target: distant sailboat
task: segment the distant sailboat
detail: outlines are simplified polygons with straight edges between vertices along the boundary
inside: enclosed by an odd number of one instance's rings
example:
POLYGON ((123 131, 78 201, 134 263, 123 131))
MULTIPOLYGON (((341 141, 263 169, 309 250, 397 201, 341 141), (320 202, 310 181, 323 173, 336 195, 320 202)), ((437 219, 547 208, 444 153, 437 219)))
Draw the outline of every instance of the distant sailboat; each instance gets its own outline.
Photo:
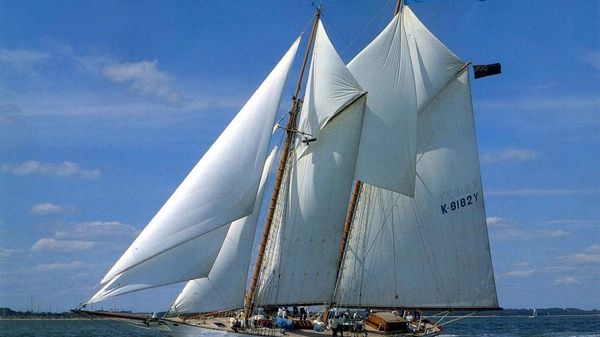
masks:
POLYGON ((533 318, 537 317, 537 309, 532 309, 532 313, 529 317, 529 318, 533 318))
POLYGON ((262 205, 263 194, 276 150, 267 156, 276 113, 299 43, 297 39, 255 93, 135 241, 101 281, 100 288, 84 305, 130 292, 189 280, 164 319, 77 310, 81 314, 118 318, 143 327, 162 330, 176 336, 200 335, 214 330, 251 335, 281 335, 281 330, 273 329, 281 320, 275 318, 276 308, 321 306, 323 313, 309 322, 300 316, 290 323, 315 335, 326 320, 347 311, 352 313, 341 326, 381 334, 393 331, 397 335, 432 336, 442 332, 444 312, 452 310, 497 310, 498 306, 486 222, 472 108, 468 66, 443 45, 400 0, 394 18, 381 33, 346 66, 329 40, 317 10, 293 99, 284 142, 280 150, 272 196, 268 205, 262 205), (262 207, 269 207, 256 261, 251 261, 256 225, 262 207), (300 95, 307 60, 311 59, 303 100, 300 95), (443 312, 437 319, 421 317, 423 310, 443 312), (248 268, 255 270, 249 279, 248 268))

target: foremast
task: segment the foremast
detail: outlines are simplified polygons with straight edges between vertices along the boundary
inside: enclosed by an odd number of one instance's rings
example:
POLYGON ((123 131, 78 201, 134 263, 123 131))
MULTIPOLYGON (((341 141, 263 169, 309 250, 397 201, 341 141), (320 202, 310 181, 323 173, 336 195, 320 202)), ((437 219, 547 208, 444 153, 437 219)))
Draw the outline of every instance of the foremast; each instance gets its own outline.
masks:
POLYGON ((289 113, 290 115, 285 129, 287 134, 281 154, 274 185, 273 191, 266 218, 264 228, 251 283, 245 299, 244 312, 244 319, 247 320, 250 314, 257 284, 262 266, 265 251, 269 236, 270 231, 279 197, 279 193, 285 172, 290 150, 293 144, 294 136, 296 132, 298 112, 300 111, 301 101, 298 97, 301 89, 305 70, 313 43, 321 13, 320 6, 316 11, 312 25, 309 39, 292 99, 292 106, 289 113))

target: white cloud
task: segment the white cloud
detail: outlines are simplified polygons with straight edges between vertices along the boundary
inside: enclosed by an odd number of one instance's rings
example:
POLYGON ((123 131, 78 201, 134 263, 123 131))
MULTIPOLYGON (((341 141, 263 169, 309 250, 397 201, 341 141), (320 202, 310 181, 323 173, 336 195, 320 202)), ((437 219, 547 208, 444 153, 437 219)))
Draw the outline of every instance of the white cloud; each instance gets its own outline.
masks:
POLYGON ((58 240, 54 238, 42 238, 35 243, 32 247, 31 250, 35 252, 59 252, 68 253, 80 251, 85 251, 93 249, 96 245, 96 243, 91 241, 75 240, 58 240))
POLYGON ((104 241, 121 240, 128 241, 133 238, 138 234, 138 230, 132 226, 121 223, 117 221, 94 221, 90 222, 81 222, 70 225, 60 229, 55 232, 54 237, 62 240, 67 239, 74 240, 104 241))
POLYGON ((50 55, 46 53, 33 50, 21 49, 0 49, 0 62, 8 65, 12 67, 21 68, 29 67, 45 59, 50 58, 50 55))
POLYGON ((36 269, 40 271, 61 271, 79 269, 85 266, 84 262, 78 261, 72 261, 74 262, 62 263, 58 263, 44 264, 36 266, 36 269))
POLYGON ((155 95, 168 102, 177 105, 183 105, 188 103, 188 100, 182 97, 171 88, 169 84, 171 78, 169 74, 158 69, 158 62, 156 61, 142 61, 138 62, 117 64, 104 67, 103 73, 107 78, 120 83, 129 83, 133 89, 144 94, 148 94, 155 95))
POLYGON ((518 240, 527 240, 551 238, 557 238, 569 236, 571 233, 564 230, 534 230, 524 229, 520 227, 517 221, 500 217, 488 217, 486 218, 490 232, 490 238, 497 241, 518 240))
POLYGON ((529 149, 523 149, 507 148, 507 149, 495 151, 488 152, 482 155, 481 161, 485 164, 499 163, 502 162, 517 162, 530 161, 534 160, 538 158, 538 154, 536 151, 529 149))
POLYGON ((486 196, 525 196, 548 195, 579 195, 600 194, 600 188, 585 188, 565 189, 521 189, 499 190, 494 190, 486 191, 486 196))
POLYGON ((520 278, 524 278, 529 276, 534 273, 534 270, 514 270, 516 271, 512 271, 504 273, 501 275, 508 277, 520 278))
POLYGON ((547 221, 546 224, 551 225, 559 225, 563 226, 566 225, 570 227, 587 227, 591 226, 595 227, 600 225, 600 220, 580 219, 559 219, 555 220, 547 221))
POLYGON ((134 239, 138 233, 138 230, 131 226, 115 221, 93 221, 91 222, 83 222, 68 224, 60 224, 52 235, 40 239, 31 247, 31 251, 36 252, 52 252, 67 253, 81 251, 88 251, 97 248, 107 248, 120 250, 134 239))
POLYGON ((486 221, 489 227, 499 228, 502 227, 510 227, 514 225, 516 221, 500 217, 494 216, 492 217, 488 217, 487 216, 486 221))
POLYGON ((84 169, 77 163, 69 161, 66 161, 59 164, 48 163, 44 163, 34 160, 29 160, 17 165, 7 164, 3 164, 0 168, 0 173, 7 173, 20 176, 35 174, 39 174, 51 176, 59 176, 63 177, 72 176, 78 176, 87 179, 93 179, 98 177, 102 172, 98 169, 84 169))
POLYGON ((37 215, 45 215, 60 214, 65 212, 65 208, 61 206, 50 203, 42 203, 32 207, 31 212, 32 214, 37 215))
POLYGON ((560 262, 574 264, 600 264, 600 254, 578 253, 579 254, 568 255, 559 257, 558 259, 560 262))
POLYGON ((566 285, 575 284, 578 282, 576 278, 572 276, 569 276, 561 278, 555 280, 554 283, 556 285, 566 285))
POLYGON ((595 254, 600 254, 600 246, 599 244, 595 244, 589 247, 584 250, 586 253, 595 254))

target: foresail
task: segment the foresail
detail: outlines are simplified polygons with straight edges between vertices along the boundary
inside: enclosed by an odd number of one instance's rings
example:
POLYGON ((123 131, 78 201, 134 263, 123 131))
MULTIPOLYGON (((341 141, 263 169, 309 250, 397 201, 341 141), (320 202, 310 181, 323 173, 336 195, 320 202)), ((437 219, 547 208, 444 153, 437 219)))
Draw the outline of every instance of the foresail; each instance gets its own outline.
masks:
POLYGON ((309 130, 314 139, 307 143, 299 141, 291 156, 287 185, 281 189, 285 199, 285 209, 278 209, 282 221, 272 228, 266 259, 255 299, 256 305, 277 305, 327 303, 331 300, 335 284, 338 253, 350 191, 352 184, 366 97, 331 45, 323 28, 319 23, 316 37, 306 95, 300 121, 300 131, 309 130))
POLYGON ((364 185, 355 216, 336 294, 336 304, 346 306, 430 308, 498 308, 485 215, 467 69, 465 69, 443 89, 419 115, 417 147, 417 180, 414 198, 368 185, 364 185))
POLYGON ((299 44, 299 38, 292 46, 249 100, 134 242, 101 281, 101 290, 86 303, 94 302, 118 294, 207 276, 228 228, 220 228, 251 213, 253 209, 264 162, 266 157, 276 114, 288 74, 299 44), (221 233, 221 239, 207 246, 196 245, 194 240, 217 232, 221 233), (208 261, 212 258, 211 262, 198 269, 198 261, 208 261))
MULTIPOLYGON (((235 221, 231 225, 226 237, 213 266, 206 278, 196 279, 188 282, 173 304, 170 311, 173 314, 210 312, 234 309, 242 307, 246 285, 248 268, 250 261, 257 222, 260 215, 261 203, 257 202, 251 215, 235 221)), ((274 149, 265 163, 257 196, 257 200, 262 200, 268 175, 278 149, 274 149)))

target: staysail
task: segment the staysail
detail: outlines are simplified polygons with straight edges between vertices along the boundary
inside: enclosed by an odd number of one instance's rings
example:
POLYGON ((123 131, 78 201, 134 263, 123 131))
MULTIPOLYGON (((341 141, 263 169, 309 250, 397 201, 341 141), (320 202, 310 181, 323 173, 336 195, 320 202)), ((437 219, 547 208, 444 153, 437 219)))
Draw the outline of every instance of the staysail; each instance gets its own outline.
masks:
MULTIPOLYGON (((414 198, 368 184, 363 185, 336 290, 335 301, 337 305, 366 307, 451 308, 485 309, 498 307, 487 230, 474 126, 468 70, 464 63, 458 68, 459 60, 423 26, 409 8, 405 6, 400 24, 405 28, 413 70, 418 110, 416 134, 416 178, 414 198)), ((369 92, 369 104, 374 104, 371 100, 373 91, 366 87, 369 92)))
POLYGON ((337 257, 346 209, 352 183, 366 97, 365 93, 350 73, 331 44, 323 27, 319 21, 317 30, 305 98, 299 123, 300 137, 291 156, 287 186, 282 188, 285 199, 285 210, 280 210, 281 222, 271 233, 267 257, 255 299, 257 305, 301 304, 324 303, 330 301, 335 285, 337 257))
POLYGON ((171 313, 199 313, 229 310, 242 307, 246 285, 248 268, 252 251, 252 246, 257 222, 259 217, 263 195, 269 172, 277 151, 276 147, 271 153, 265 163, 254 209, 251 215, 235 221, 231 225, 214 264, 207 277, 189 281, 179 295, 170 309, 171 313))
POLYGON ((101 281, 100 290, 86 303, 93 303, 116 295, 148 288, 207 276, 228 231, 228 224, 252 213, 277 111, 288 74, 299 44, 299 37, 269 75, 169 199, 118 261, 101 281))

